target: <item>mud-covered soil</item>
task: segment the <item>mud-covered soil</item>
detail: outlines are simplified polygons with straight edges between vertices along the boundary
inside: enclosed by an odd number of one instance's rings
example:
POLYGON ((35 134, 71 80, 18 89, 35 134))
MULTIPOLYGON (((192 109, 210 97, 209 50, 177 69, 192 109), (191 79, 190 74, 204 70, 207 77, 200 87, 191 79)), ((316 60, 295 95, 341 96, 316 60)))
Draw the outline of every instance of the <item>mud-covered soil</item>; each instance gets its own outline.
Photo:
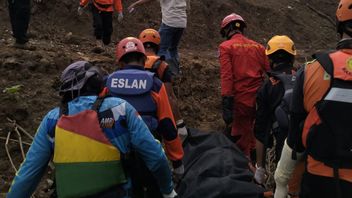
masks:
MULTIPOLYGON (((123 37, 132 35, 137 36, 140 31, 148 27, 158 28, 160 20, 160 10, 157 2, 141 7, 132 14, 125 13, 125 21, 121 24, 115 23, 113 41, 108 52, 101 54, 92 53, 94 42, 92 35, 91 21, 88 13, 80 17, 75 14, 78 3, 70 0, 46 0, 41 4, 32 6, 32 17, 30 29, 31 41, 37 49, 33 51, 15 49, 11 47, 13 42, 6 5, 7 0, 0 0, 0 138, 4 138, 11 130, 13 139, 17 138, 13 125, 8 122, 7 117, 14 120, 33 135, 43 116, 52 108, 58 104, 59 98, 56 90, 59 75, 66 66, 77 60, 88 60, 110 72, 115 69, 113 45, 123 37), (15 93, 4 93, 3 89, 20 84, 20 89, 15 93)), ((218 29, 222 18, 227 14, 234 12, 241 13, 248 23, 247 36, 263 44, 275 34, 286 34, 293 38, 299 50, 298 63, 304 62, 314 50, 333 48, 337 40, 333 23, 336 2, 327 0, 313 0, 309 1, 297 0, 268 0, 264 1, 256 0, 191 0, 191 9, 189 13, 189 23, 181 44, 180 50, 182 70, 183 74, 176 82, 175 90, 179 100, 179 106, 188 126, 200 128, 207 130, 220 130, 224 127, 221 118, 219 71, 219 66, 217 60, 217 46, 221 41, 218 29)), ((5 150, 5 141, 0 139, 0 193, 6 193, 15 173, 7 157, 5 150)), ((18 144, 11 142, 8 147, 16 166, 18 168, 22 160, 20 149, 18 144)), ((48 182, 44 179, 36 193, 37 197, 47 197, 48 182)), ((129 5, 133 0, 125 0, 124 4, 129 5)), ((31 143, 27 137, 23 137, 23 141, 31 143)))

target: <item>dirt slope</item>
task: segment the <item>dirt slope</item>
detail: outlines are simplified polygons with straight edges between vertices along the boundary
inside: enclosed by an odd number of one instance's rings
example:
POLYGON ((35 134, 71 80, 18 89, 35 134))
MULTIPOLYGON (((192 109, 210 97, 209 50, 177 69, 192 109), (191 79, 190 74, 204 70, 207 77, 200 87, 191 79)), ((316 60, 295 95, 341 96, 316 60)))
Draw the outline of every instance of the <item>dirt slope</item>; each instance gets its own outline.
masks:
MULTIPOLYGON (((336 41, 335 30, 333 25, 334 13, 336 2, 327 0, 313 0, 309 1, 297 0, 245 0, 192 0, 188 26, 181 45, 181 61, 183 68, 183 75, 177 82, 175 90, 180 100, 180 106, 188 126, 220 130, 223 126, 220 115, 220 101, 219 66, 217 60, 217 46, 221 40, 218 27, 222 18, 233 11, 242 15, 248 23, 248 29, 246 33, 249 37, 264 44, 270 37, 276 34, 286 34, 292 37, 301 53, 298 58, 301 63, 316 49, 322 49, 333 48, 336 41)), ((110 52, 105 54, 95 54, 91 52, 92 44, 92 31, 90 18, 88 14, 78 18, 75 11, 79 3, 68 0, 47 0, 42 4, 33 6, 32 12, 33 16, 30 29, 33 43, 38 47, 36 51, 24 51, 11 48, 12 40, 7 10, 5 4, 6 0, 0 0, 0 93, 0 137, 5 137, 8 131, 13 131, 13 126, 5 119, 8 117, 15 120, 33 135, 41 119, 51 108, 57 104, 59 99, 55 90, 60 72, 72 61, 85 59, 103 67, 109 71, 114 71, 113 44, 110 52), (17 94, 2 93, 5 88, 15 85, 23 85, 17 94)), ((136 35, 145 28, 149 27, 158 28, 160 19, 160 10, 156 1, 151 5, 142 7, 131 15, 125 14, 125 21, 121 24, 115 24, 114 43, 125 36, 136 35)), ((6 155, 4 147, 4 141, 0 139, 0 192, 6 192, 14 174, 6 155)), ((10 143, 10 151, 14 157, 15 165, 19 166, 21 159, 18 145, 10 143)), ((46 189, 47 185, 45 181, 36 194, 40 197, 47 197, 46 189)), ((133 1, 125 0, 124 4, 128 5, 133 1)), ((17 138, 13 132, 12 138, 17 138)))

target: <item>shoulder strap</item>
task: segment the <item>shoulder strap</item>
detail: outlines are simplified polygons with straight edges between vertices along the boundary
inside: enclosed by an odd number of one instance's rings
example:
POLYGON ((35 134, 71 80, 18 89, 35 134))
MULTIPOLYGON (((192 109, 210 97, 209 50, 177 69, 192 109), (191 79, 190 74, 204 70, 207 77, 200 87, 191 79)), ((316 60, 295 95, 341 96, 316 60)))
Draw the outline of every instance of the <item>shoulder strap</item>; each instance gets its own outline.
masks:
POLYGON ((102 96, 104 97, 98 97, 94 103, 92 107, 92 110, 97 111, 95 112, 99 113, 99 110, 103 102, 106 97, 107 96, 102 96))
POLYGON ((63 115, 68 115, 68 103, 67 102, 65 103, 61 103, 61 104, 59 108, 59 118, 63 115))
POLYGON ((331 53, 322 52, 324 53, 318 53, 313 56, 315 56, 317 61, 321 64, 325 71, 332 77, 333 77, 334 68, 333 63, 329 55, 331 53))
POLYGON ((159 68, 162 62, 162 61, 160 58, 156 60, 152 66, 152 68, 151 69, 156 72, 157 72, 157 71, 159 68))

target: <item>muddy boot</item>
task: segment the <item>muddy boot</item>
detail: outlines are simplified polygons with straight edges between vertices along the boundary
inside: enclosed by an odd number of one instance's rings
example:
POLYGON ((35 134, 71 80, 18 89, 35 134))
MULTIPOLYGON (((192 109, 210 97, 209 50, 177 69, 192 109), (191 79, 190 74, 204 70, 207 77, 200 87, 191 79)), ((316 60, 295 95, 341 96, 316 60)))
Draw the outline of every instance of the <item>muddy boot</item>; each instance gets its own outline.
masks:
POLYGON ((102 41, 103 40, 96 40, 96 47, 94 47, 92 51, 95 53, 99 54, 103 52, 104 52, 104 45, 102 41))
POLYGON ((14 48, 25 50, 29 50, 32 51, 36 50, 36 47, 33 46, 28 43, 19 43, 15 42, 13 45, 14 48))

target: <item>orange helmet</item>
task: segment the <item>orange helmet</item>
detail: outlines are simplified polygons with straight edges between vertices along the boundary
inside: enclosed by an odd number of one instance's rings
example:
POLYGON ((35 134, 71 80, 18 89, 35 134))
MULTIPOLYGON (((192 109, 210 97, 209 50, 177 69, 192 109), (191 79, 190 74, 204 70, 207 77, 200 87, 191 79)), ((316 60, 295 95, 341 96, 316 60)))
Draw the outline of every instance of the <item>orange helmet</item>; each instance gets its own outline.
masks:
POLYGON ((126 37, 117 44, 116 49, 116 59, 118 63, 124 55, 134 52, 140 53, 144 55, 145 55, 145 49, 142 42, 138 39, 134 37, 126 37))
POLYGON ((151 29, 146 29, 144 30, 140 33, 139 38, 142 42, 143 44, 146 43, 153 43, 157 45, 161 44, 160 43, 160 35, 157 30, 151 29))
POLYGON ((285 35, 277 35, 273 37, 268 41, 267 47, 265 51, 266 55, 270 55, 274 53, 279 50, 283 50, 295 56, 297 54, 294 42, 287 36, 285 35))
POLYGON ((344 22, 350 20, 352 20, 352 8, 351 10, 352 4, 352 0, 341 0, 338 6, 336 13, 337 21, 340 22, 344 22))
POLYGON ((244 20, 240 15, 233 13, 225 17, 222 21, 221 25, 221 29, 225 28, 226 26, 232 22, 237 21, 239 21, 243 23, 245 27, 246 25, 246 24, 244 20))

